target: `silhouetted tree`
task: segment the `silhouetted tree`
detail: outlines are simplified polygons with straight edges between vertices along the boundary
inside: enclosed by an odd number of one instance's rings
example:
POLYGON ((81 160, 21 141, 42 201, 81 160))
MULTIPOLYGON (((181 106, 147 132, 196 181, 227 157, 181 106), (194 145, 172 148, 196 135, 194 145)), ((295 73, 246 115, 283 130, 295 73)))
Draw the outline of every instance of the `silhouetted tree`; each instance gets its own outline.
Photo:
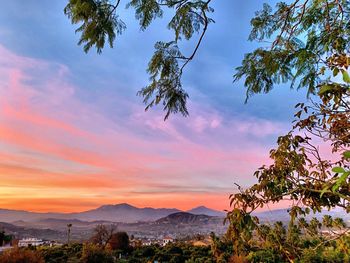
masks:
POLYGON ((98 224, 94 229, 94 233, 92 237, 91 238, 91 242, 100 246, 105 247, 108 243, 117 229, 117 225, 113 224, 107 227, 106 225, 98 224))
POLYGON ((125 232, 117 232, 112 235, 108 243, 113 250, 123 250, 123 251, 129 248, 129 237, 127 233, 125 232))
POLYGON ((1 230, 3 231, 0 231, 0 246, 3 246, 4 241, 5 237, 5 231, 1 230))
POLYGON ((70 223, 68 224, 67 225, 67 242, 69 245, 70 241, 71 235, 71 230, 72 224, 70 223))

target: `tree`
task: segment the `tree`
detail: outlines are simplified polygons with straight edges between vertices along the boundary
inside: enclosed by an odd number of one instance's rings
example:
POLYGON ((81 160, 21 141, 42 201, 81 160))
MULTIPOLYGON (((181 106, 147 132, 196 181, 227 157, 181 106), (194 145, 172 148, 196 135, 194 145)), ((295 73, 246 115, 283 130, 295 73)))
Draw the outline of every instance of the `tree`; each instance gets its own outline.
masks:
POLYGON ((3 246, 4 241, 5 237, 5 231, 1 230, 3 231, 0 231, 0 247, 3 246))
MULTIPOLYGON (((214 22, 208 15, 215 10, 210 6, 211 0, 129 0, 125 8, 133 8, 135 11, 135 17, 139 22, 141 30, 146 30, 153 20, 161 17, 166 10, 175 10, 175 14, 168 23, 168 28, 174 32, 174 39, 169 42, 164 42, 160 41, 155 44, 155 52, 149 63, 147 71, 150 76, 150 84, 140 90, 138 95, 142 96, 147 109, 162 102, 165 113, 166 111, 165 119, 167 119, 171 113, 180 113, 187 117, 188 113, 186 102, 189 94, 182 88, 181 79, 184 69, 195 56, 210 23, 214 22), (195 33, 199 33, 198 39, 194 46, 192 53, 186 56, 180 50, 178 45, 183 39, 190 40, 195 33)), ((92 47, 96 47, 97 52, 101 53, 107 41, 112 48, 115 39, 118 35, 122 34, 126 26, 117 13, 120 6, 120 0, 111 1, 107 0, 70 0, 64 10, 64 12, 70 19, 73 24, 81 24, 75 31, 81 33, 78 44, 83 46, 85 52, 88 52, 92 47)))
MULTIPOLYGON (((261 92, 268 92, 277 84, 281 82, 289 82, 298 88, 307 87, 309 93, 318 96, 318 102, 312 102, 307 105, 300 103, 296 107, 300 109, 296 114, 296 121, 292 131, 285 136, 281 136, 278 140, 278 148, 269 153, 275 164, 268 167, 263 167, 256 172, 259 183, 245 192, 233 197, 233 204, 238 205, 242 200, 245 204, 244 208, 255 208, 268 202, 276 202, 287 196, 306 205, 317 212, 323 207, 331 207, 338 206, 346 209, 350 209, 348 174, 342 167, 348 167, 349 154, 346 150, 350 142, 350 124, 349 119, 350 107, 348 101, 350 80, 347 70, 350 60, 348 55, 349 47, 349 29, 344 21, 349 18, 349 4, 345 1, 312 1, 295 1, 291 4, 278 3, 274 12, 270 6, 264 4, 264 9, 256 14, 251 23, 253 27, 250 39, 263 41, 277 35, 269 48, 260 48, 251 53, 246 54, 241 66, 237 68, 236 80, 244 77, 248 96, 261 92), (345 151, 344 155, 336 161, 322 159, 318 148, 313 143, 317 137, 330 143, 332 153, 345 151), (342 82, 330 76, 330 72, 335 77, 342 74, 342 82), (250 201, 245 200, 248 195, 256 197, 250 201), (302 119, 303 111, 306 116, 302 119), (299 134, 295 134, 296 129, 299 134)), ((302 212, 298 208, 291 213, 302 212)))
POLYGON ((71 236, 71 230, 72 224, 70 223, 68 224, 67 225, 67 244, 71 243, 70 242, 71 236))
POLYGON ((123 251, 129 248, 129 237, 127 233, 125 232, 117 232, 112 235, 108 243, 113 250, 123 250, 123 251))
MULTIPOLYGON (((257 40, 263 43, 270 42, 267 46, 261 47, 250 53, 246 54, 241 66, 236 69, 235 80, 244 79, 244 84, 247 89, 247 98, 255 93, 268 92, 280 83, 290 83, 291 87, 307 88, 310 99, 307 103, 300 103, 296 105, 297 110, 293 128, 287 135, 279 137, 277 141, 277 148, 270 151, 270 156, 273 161, 272 165, 261 167, 255 174, 259 182, 247 189, 239 188, 239 193, 231 195, 231 204, 233 209, 228 215, 232 236, 236 244, 249 244, 249 240, 242 237, 241 232, 250 234, 259 227, 259 220, 251 215, 253 211, 270 203, 275 203, 285 199, 291 200, 292 206, 290 213, 292 226, 297 217, 313 212, 318 212, 325 208, 341 207, 348 213, 350 209, 349 153, 350 135, 350 111, 349 98, 350 92, 348 68, 350 62, 349 49, 350 30, 348 23, 350 16, 350 6, 348 1, 326 0, 296 0, 289 4, 279 2, 274 9, 266 4, 251 21, 252 29, 250 40, 257 40), (319 144, 328 144, 328 154, 319 150, 319 144), (322 157, 328 155, 327 159, 322 157)), ((315 237, 322 224, 316 219, 312 219, 308 225, 308 233, 315 237)), ((241 246, 240 251, 244 253, 241 246)))
POLYGON ((118 227, 114 224, 113 224, 108 227, 106 225, 98 224, 94 229, 94 233, 92 237, 91 238, 91 242, 98 245, 102 247, 105 247, 108 243, 112 237, 115 232, 117 228, 118 227))

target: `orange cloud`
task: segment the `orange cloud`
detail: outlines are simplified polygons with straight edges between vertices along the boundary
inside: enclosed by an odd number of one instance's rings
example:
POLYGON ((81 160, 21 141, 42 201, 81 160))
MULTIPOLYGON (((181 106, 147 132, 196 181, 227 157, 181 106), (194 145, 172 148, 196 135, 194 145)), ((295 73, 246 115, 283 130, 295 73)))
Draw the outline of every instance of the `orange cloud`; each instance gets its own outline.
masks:
POLYGON ((176 117, 164 123, 159 112, 144 113, 142 106, 124 102, 123 106, 130 110, 129 114, 108 114, 98 109, 106 106, 100 101, 93 105, 81 101, 76 93, 82 88, 71 85, 69 81, 69 70, 63 65, 16 55, 0 45, 0 207, 46 211, 79 211, 108 203, 128 202, 140 206, 191 208, 198 205, 205 205, 222 210, 228 207, 228 196, 233 190, 233 183, 250 184, 255 180, 250 174, 263 162, 267 160, 266 146, 260 140, 281 130, 280 124, 257 119, 238 120, 226 120, 213 110, 193 105, 194 117, 180 120, 176 117))

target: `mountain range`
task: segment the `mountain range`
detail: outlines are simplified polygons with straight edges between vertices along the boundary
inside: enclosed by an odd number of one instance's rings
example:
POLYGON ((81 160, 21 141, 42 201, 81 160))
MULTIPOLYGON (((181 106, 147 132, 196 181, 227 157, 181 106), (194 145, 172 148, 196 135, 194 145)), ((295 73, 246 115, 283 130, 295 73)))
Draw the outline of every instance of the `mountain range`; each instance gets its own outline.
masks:
POLYGON ((0 209, 0 222, 4 222, 11 223, 21 221, 32 222, 47 219, 79 220, 88 222, 97 221, 121 222, 126 223, 132 223, 144 221, 145 222, 154 221, 172 214, 180 212, 186 212, 196 215, 203 215, 220 217, 224 217, 225 213, 202 206, 197 207, 186 211, 182 211, 175 208, 150 208, 152 207, 139 208, 125 203, 120 204, 110 205, 104 205, 94 209, 86 211, 73 213, 45 213, 31 212, 20 210, 16 210, 0 209))
MULTIPOLYGON (((212 232, 220 235, 225 233, 227 229, 227 224, 224 224, 224 219, 225 213, 202 206, 185 211, 173 208, 150 208, 152 207, 138 208, 128 204, 124 204, 106 205, 90 210, 78 213, 39 213, 20 210, 14 210, 0 209, 0 230, 13 234, 18 238, 25 237, 36 237, 51 240, 57 240, 65 243, 68 224, 73 224, 72 231, 72 240, 82 241, 91 237, 93 230, 97 225, 102 224, 108 225, 115 223, 118 229, 138 237, 152 238, 167 235, 184 237, 199 234, 197 233, 208 234, 212 232)), ((255 213, 254 214, 259 217, 261 223, 272 223, 277 221, 288 222, 289 217, 287 208, 255 213)), ((308 221, 314 216, 321 220, 324 214, 329 214, 335 217, 342 217, 348 223, 350 219, 349 215, 342 211, 343 210, 333 210, 307 216, 308 221)))

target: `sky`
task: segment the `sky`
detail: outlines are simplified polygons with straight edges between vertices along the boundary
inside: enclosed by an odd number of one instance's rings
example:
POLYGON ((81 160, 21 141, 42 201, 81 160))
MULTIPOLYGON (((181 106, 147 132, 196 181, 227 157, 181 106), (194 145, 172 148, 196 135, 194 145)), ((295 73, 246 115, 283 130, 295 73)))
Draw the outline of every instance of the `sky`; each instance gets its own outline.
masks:
MULTIPOLYGON (((201 205, 221 210, 229 208, 229 195, 237 190, 235 183, 247 187, 255 182, 253 172, 264 163, 269 163, 268 152, 274 147, 277 137, 290 129, 295 103, 305 99, 305 92, 292 91, 286 86, 276 87, 271 93, 253 96, 245 105, 245 90, 242 82, 233 83, 234 68, 239 66, 244 54, 258 46, 248 41, 251 17, 263 6, 261 1, 212 1, 215 12, 212 16, 216 22, 211 24, 195 59, 190 63, 183 76, 183 86, 189 94, 189 118, 173 114, 166 122, 161 107, 145 112, 142 98, 136 96, 137 91, 148 83, 147 64, 154 51, 154 43, 159 40, 170 41, 173 36, 166 26, 168 14, 156 21, 145 31, 141 31, 131 9, 125 10, 123 0, 118 13, 127 25, 127 29, 122 36, 117 37, 114 48, 106 47, 100 56, 93 50, 87 54, 77 44, 79 37, 63 12, 66 1, 11 0, 3 2, 0 11, 0 208, 19 209, 44 212, 51 211, 67 212, 88 210, 106 204, 128 203, 140 207, 172 207, 187 209, 201 205)), ((183 44, 187 52, 195 43, 191 41, 183 44)))

